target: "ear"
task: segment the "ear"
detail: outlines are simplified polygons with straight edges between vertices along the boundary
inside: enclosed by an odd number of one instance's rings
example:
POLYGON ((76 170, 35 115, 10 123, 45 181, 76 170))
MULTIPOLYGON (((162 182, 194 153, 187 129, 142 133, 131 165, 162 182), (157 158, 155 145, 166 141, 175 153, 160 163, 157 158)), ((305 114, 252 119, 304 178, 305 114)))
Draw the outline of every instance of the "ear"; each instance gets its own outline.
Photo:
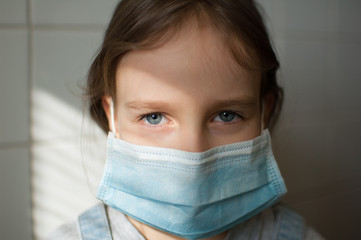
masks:
POLYGON ((271 113, 275 105, 275 97, 272 93, 268 93, 270 94, 265 95, 262 100, 263 102, 263 109, 264 113, 263 116, 263 120, 262 118, 264 128, 268 128, 271 113))
MULTIPOLYGON (((110 130, 114 130, 116 129, 112 129, 111 118, 111 109, 110 111, 111 107, 112 97, 108 96, 103 96, 102 99, 102 104, 104 111, 106 114, 108 121, 108 127, 110 130)), ((114 118, 115 123, 116 121, 116 114, 113 115, 115 115, 114 118)))

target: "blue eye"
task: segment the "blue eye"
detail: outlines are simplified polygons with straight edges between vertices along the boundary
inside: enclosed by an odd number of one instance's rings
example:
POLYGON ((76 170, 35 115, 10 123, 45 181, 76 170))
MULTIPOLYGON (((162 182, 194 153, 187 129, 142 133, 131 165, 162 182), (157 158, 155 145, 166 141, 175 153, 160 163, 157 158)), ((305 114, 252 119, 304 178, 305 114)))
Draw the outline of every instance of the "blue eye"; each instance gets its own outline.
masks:
POLYGON ((214 121, 229 122, 230 122, 238 118, 239 117, 238 114, 235 113, 231 111, 222 111, 224 112, 220 112, 214 119, 214 121))
POLYGON ((162 114, 156 113, 151 113, 153 114, 149 114, 145 115, 145 119, 148 123, 152 125, 156 125, 162 122, 163 116, 162 114))

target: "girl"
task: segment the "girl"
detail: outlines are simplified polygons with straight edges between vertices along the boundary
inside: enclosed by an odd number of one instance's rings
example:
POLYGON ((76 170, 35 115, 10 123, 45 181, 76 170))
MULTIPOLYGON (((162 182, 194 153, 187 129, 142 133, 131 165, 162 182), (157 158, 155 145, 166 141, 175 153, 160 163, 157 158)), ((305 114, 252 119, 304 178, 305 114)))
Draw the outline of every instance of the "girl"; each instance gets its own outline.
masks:
POLYGON ((282 92, 276 81, 276 74, 279 64, 272 48, 261 17, 252 0, 123 0, 118 5, 106 32, 102 46, 90 69, 86 94, 90 99, 90 111, 93 118, 108 135, 107 161, 97 197, 104 202, 81 215, 77 222, 64 225, 54 232, 51 239, 146 239, 150 240, 175 239, 210 239, 214 240, 249 239, 320 239, 318 235, 305 225, 300 216, 282 205, 276 204, 286 189, 272 153, 268 129, 275 122, 282 100, 282 92))

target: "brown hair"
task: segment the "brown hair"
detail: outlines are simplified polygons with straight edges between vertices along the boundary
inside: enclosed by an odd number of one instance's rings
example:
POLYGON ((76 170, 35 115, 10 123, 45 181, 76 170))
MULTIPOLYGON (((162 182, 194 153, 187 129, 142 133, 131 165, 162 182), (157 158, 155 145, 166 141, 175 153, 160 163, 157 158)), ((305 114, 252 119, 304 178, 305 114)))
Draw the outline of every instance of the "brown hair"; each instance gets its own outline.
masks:
POLYGON ((276 79, 276 72, 279 67, 279 63, 273 50, 261 16, 252 0, 134 0, 122 0, 117 7, 106 31, 103 43, 99 52, 93 62, 89 71, 87 86, 85 94, 89 100, 91 116, 105 132, 109 132, 108 121, 102 105, 102 97, 106 95, 110 96, 115 100, 116 83, 115 79, 117 66, 121 58, 128 52, 133 50, 150 49, 160 46, 176 34, 190 17, 196 17, 200 23, 205 22, 213 25, 222 35, 225 43, 238 63, 244 67, 262 72, 261 98, 270 94, 274 97, 275 103, 268 119, 268 128, 274 124, 280 110, 282 99, 282 90, 278 85, 276 79))

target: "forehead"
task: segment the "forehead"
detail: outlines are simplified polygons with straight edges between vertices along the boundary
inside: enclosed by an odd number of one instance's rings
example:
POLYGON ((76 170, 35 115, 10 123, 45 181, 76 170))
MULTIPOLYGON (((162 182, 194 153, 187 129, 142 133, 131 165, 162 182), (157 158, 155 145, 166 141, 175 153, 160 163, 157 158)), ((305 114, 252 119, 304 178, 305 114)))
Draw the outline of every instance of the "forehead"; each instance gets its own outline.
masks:
POLYGON ((237 63, 224 42, 220 32, 211 26, 201 25, 195 21, 191 21, 181 30, 162 46, 149 50, 132 51, 125 55, 118 65, 117 74, 117 96, 124 99, 124 97, 138 98, 147 94, 147 92, 158 90, 163 91, 162 95, 165 97, 170 90, 177 92, 181 91, 186 92, 188 96, 217 95, 222 94, 231 98, 235 98, 241 95, 247 98, 251 98, 259 95, 261 73, 245 69, 237 63))

